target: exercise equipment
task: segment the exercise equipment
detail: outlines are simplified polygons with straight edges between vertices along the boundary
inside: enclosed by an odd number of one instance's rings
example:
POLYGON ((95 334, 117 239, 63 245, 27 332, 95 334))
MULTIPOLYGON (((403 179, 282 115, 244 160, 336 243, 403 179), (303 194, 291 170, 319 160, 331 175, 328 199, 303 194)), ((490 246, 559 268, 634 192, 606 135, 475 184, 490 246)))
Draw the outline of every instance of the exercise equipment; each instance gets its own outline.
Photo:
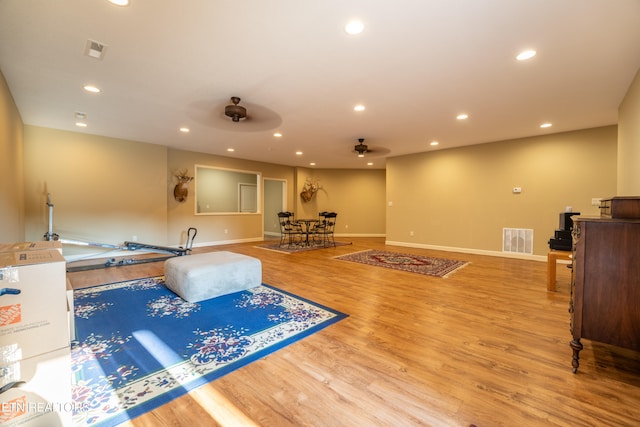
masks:
POLYGON ((193 242, 197 233, 197 229, 192 227, 188 228, 186 242, 184 247, 174 247, 151 244, 138 242, 126 241, 121 245, 117 245, 98 242, 90 242, 78 240, 60 238, 59 235, 53 232, 53 211, 54 205, 51 201, 50 194, 47 194, 47 204, 49 212, 49 219, 48 230, 44 236, 45 240, 50 241, 58 241, 64 244, 95 247, 109 249, 127 251, 146 250, 151 252, 166 253, 168 256, 151 258, 123 258, 119 260, 115 258, 111 258, 104 263, 89 265, 71 267, 67 267, 67 272, 80 271, 116 266, 120 266, 160 261, 176 256, 182 256, 191 254, 193 242))

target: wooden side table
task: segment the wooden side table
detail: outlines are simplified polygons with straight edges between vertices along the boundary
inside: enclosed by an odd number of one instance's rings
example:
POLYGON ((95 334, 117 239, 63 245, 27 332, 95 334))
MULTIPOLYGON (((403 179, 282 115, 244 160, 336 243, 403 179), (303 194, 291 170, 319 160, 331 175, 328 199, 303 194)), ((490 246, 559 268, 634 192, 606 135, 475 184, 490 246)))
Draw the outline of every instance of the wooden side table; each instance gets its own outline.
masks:
POLYGON ((570 251, 551 250, 548 252, 547 273, 547 291, 556 292, 556 264, 558 260, 563 260, 570 261, 572 258, 572 252, 570 251))

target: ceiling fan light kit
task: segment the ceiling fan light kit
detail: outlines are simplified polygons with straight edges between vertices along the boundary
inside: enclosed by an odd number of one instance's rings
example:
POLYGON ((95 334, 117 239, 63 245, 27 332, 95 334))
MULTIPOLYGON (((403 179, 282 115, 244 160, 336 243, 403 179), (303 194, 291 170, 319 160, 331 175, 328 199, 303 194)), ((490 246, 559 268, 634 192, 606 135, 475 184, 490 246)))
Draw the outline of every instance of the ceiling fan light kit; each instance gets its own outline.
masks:
POLYGON ((368 146, 364 144, 363 145, 364 139, 365 138, 358 138, 359 144, 355 145, 354 149, 358 154, 359 157, 364 157, 364 155, 368 150, 368 146))
POLYGON ((238 105, 241 99, 235 96, 231 98, 231 102, 232 100, 233 105, 227 105, 225 108, 225 115, 231 118, 233 122, 238 122, 242 119, 246 119, 246 109, 243 107, 238 105))

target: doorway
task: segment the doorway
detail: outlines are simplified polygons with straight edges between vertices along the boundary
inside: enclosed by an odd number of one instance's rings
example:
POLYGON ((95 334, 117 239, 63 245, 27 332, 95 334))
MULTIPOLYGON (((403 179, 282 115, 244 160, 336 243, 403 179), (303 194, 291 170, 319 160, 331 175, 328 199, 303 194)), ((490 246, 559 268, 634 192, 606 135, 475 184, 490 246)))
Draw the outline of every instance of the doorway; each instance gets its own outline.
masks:
POLYGON ((264 178, 264 186, 263 227, 265 240, 268 239, 279 238, 280 234, 277 213, 286 210, 286 179, 280 179, 264 178))

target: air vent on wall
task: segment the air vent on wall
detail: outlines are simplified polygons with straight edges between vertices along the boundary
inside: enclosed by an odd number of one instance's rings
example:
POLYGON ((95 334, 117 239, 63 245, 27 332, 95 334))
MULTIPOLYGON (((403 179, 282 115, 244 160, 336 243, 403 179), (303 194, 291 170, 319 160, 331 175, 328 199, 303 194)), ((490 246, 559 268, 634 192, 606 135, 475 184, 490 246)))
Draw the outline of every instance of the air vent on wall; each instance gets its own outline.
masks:
POLYGON ((519 253, 528 254, 533 254, 533 229, 503 228, 503 252, 519 253))
POLYGON ((84 54, 95 59, 99 59, 99 60, 103 59, 104 55, 105 55, 107 46, 99 42, 92 40, 88 39, 85 48, 84 54))

